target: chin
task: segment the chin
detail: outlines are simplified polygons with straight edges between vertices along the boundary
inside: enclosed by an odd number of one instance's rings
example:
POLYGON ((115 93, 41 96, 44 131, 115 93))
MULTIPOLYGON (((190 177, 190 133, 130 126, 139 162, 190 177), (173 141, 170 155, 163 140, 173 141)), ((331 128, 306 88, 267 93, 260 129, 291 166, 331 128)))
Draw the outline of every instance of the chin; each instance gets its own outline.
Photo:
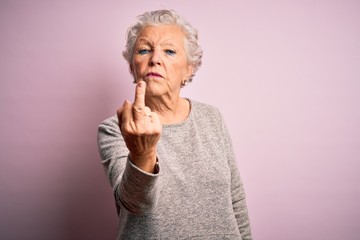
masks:
POLYGON ((158 91, 155 91, 147 90, 145 95, 148 97, 155 97, 160 96, 165 94, 158 91))
POLYGON ((147 90, 151 90, 153 91, 157 89, 160 89, 161 87, 161 86, 160 82, 157 81, 153 79, 147 79, 145 80, 147 87, 146 85, 147 90))
POLYGON ((153 86, 155 85, 151 83, 147 83, 146 94, 146 96, 158 96, 163 94, 161 93, 165 92, 158 87, 160 86, 153 86))

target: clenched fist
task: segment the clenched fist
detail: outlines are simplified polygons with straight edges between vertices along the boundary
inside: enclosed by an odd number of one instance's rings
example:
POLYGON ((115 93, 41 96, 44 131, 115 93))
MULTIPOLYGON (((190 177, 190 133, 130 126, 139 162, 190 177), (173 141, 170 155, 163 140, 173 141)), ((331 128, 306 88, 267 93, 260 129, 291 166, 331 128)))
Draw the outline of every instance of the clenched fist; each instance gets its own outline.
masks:
POLYGON ((139 81, 136 86, 135 97, 134 103, 132 105, 129 101, 125 101, 122 107, 117 110, 117 114, 119 122, 119 126, 127 147, 130 152, 130 158, 133 164, 145 171, 151 173, 155 172, 157 144, 162 131, 162 126, 158 114, 152 111, 149 107, 145 106, 145 101, 146 83, 143 81, 139 81))

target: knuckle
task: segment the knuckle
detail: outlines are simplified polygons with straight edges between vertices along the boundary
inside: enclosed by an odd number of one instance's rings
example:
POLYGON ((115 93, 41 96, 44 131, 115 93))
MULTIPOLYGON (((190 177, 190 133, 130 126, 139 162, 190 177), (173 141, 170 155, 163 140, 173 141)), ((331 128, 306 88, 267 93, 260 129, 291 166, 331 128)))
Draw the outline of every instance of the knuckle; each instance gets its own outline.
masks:
POLYGON ((133 110, 137 113, 140 113, 144 111, 144 108, 139 106, 133 106, 133 110))
POLYGON ((146 105, 143 109, 143 111, 147 113, 151 113, 151 109, 148 107, 146 105))

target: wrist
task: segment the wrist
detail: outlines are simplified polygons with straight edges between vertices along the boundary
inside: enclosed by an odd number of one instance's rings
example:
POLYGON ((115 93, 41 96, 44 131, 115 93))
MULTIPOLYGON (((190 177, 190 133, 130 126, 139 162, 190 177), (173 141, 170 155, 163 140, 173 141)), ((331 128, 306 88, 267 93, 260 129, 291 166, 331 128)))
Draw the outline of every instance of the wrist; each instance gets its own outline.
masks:
POLYGON ((129 156, 131 162, 136 166, 142 170, 149 173, 157 173, 158 169, 157 168, 157 158, 156 151, 152 151, 150 152, 144 153, 138 154, 140 153, 130 153, 129 156))

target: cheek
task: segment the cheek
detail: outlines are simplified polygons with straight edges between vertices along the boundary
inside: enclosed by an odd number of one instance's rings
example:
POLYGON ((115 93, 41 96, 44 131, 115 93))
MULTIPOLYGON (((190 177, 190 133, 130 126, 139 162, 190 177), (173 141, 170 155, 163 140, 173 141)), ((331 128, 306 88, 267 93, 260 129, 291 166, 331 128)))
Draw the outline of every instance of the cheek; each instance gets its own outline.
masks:
POLYGON ((140 61, 136 59, 134 59, 133 64, 133 71, 138 73, 142 71, 140 70, 145 67, 144 66, 143 61, 140 61))
POLYGON ((188 66, 185 62, 183 63, 179 66, 179 69, 181 69, 180 74, 182 79, 185 79, 187 77, 188 73, 188 66))

